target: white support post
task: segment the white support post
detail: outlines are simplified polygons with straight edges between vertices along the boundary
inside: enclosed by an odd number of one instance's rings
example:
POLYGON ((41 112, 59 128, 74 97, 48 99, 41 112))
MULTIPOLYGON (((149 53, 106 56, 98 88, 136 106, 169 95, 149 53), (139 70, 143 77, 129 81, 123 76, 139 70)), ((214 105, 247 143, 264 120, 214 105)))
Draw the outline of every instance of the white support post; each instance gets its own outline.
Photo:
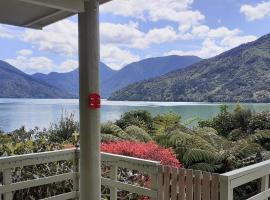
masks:
MULTIPOLYGON (((11 169, 7 169, 3 171, 3 185, 8 185, 12 184, 12 171, 11 169)), ((2 196, 4 196, 3 200, 12 200, 13 198, 12 192, 8 192, 10 193, 4 193, 4 195, 2 196)))
POLYGON ((151 177, 151 189, 155 191, 156 191, 156 198, 150 198, 153 200, 158 200, 158 194, 159 190, 158 185, 159 187, 158 180, 158 173, 156 172, 157 173, 152 173, 150 177, 151 177))
MULTIPOLYGON (((267 175, 261 178, 261 192, 263 192, 269 189, 269 175, 267 175)), ((266 198, 265 200, 267 200, 266 198)))
POLYGON ((232 190, 230 182, 228 178, 229 177, 224 176, 220 176, 220 200, 233 200, 233 188, 232 190))
POLYGON ((88 99, 90 93, 99 93, 99 64, 100 58, 99 51, 99 4, 98 0, 86 0, 84 3, 84 12, 80 13, 78 17, 79 29, 79 60, 80 106, 80 179, 80 200, 97 200, 101 199, 101 175, 100 152, 100 110, 91 108, 88 107, 88 99))
MULTIPOLYGON (((115 181, 117 180, 118 168, 116 165, 112 165, 114 166, 111 166, 110 177, 110 179, 115 181)), ((117 200, 117 188, 113 187, 108 188, 110 189, 110 200, 117 200)))

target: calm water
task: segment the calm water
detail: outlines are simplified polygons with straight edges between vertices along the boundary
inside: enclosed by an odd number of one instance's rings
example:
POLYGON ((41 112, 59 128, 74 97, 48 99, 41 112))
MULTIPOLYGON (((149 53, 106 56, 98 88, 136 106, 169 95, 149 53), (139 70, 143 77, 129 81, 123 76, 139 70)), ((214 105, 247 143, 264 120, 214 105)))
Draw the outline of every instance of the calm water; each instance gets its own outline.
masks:
MULTIPOLYGON (((28 130, 37 126, 41 128, 46 128, 50 126, 50 123, 55 122, 60 118, 62 114, 66 112, 75 114, 75 118, 78 119, 79 110, 78 105, 78 100, 74 99, 66 100, 68 99, 0 99, 0 129, 6 131, 11 131, 24 125, 28 130)), ((205 103, 163 102, 115 102, 103 100, 102 102, 101 117, 102 122, 109 121, 113 121, 117 119, 125 112, 133 110, 142 109, 148 110, 154 115, 161 113, 172 111, 182 116, 182 121, 186 121, 194 117, 198 117, 201 119, 207 119, 214 116, 218 113, 221 103, 205 103)), ((241 104, 245 107, 247 107, 255 111, 270 111, 270 104, 241 104)), ((231 110, 234 108, 235 104, 228 104, 231 110)))

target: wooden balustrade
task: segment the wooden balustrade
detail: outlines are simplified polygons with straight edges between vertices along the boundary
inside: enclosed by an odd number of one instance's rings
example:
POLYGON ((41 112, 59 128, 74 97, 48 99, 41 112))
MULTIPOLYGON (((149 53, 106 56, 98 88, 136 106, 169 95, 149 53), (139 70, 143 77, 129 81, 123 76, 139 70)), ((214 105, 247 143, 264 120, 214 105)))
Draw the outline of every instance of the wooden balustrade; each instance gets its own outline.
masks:
MULTIPOLYGON (((162 166, 158 162, 105 153, 102 153, 101 157, 103 165, 109 166, 110 171, 107 176, 101 177, 102 185, 109 189, 108 196, 110 200, 117 200, 119 191, 125 191, 139 195, 149 197, 154 200, 233 200, 233 190, 237 187, 254 180, 261 178, 261 192, 248 200, 261 200, 270 198, 269 179, 270 161, 266 161, 226 173, 220 175, 212 173, 186 169, 179 169, 167 166, 162 166), (123 169, 127 169, 133 172, 146 175, 150 177, 150 185, 146 186, 142 186, 129 182, 119 180, 119 173, 123 169)), ((79 199, 79 149, 64 150, 32 154, 6 157, 0 158, 0 171, 3 174, 2 183, 0 181, 0 200, 12 200, 15 191, 21 190, 34 187, 47 185, 68 180, 72 181, 73 186, 72 191, 54 196, 46 197, 45 200, 54 200, 79 199), (14 169, 24 167, 56 162, 69 161, 73 163, 73 166, 69 172, 29 180, 25 180, 20 182, 12 182, 14 169)))

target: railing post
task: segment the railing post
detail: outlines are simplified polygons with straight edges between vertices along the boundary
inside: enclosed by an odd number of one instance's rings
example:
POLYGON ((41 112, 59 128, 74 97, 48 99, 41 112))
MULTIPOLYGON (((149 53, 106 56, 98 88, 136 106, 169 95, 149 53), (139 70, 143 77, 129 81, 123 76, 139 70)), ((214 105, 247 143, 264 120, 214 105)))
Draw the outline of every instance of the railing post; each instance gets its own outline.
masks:
POLYGON ((222 176, 221 174, 220 179, 220 200, 233 200, 233 189, 231 187, 229 179, 227 176, 222 176))
POLYGON ((159 165, 158 168, 158 187, 157 185, 158 189, 158 200, 164 200, 164 190, 163 186, 164 174, 164 169, 162 165, 159 165))
POLYGON ((156 198, 152 198, 150 199, 157 200, 158 200, 158 189, 159 191, 158 184, 158 167, 155 173, 151 173, 150 178, 151 176, 151 189, 157 192, 156 194, 157 194, 156 198))
MULTIPOLYGON (((3 185, 8 185, 12 184, 12 171, 11 169, 7 169, 3 171, 3 185)), ((4 193, 4 199, 2 200, 12 200, 13 198, 12 192, 8 192, 10 193, 4 193)))
MULTIPOLYGON (((111 167, 110 173, 109 175, 111 180, 117 181, 118 167, 119 166, 114 165, 112 166, 111 167)), ((117 200, 117 188, 113 187, 108 188, 110 189, 110 200, 117 200)))
POLYGON ((78 195, 79 197, 78 191, 79 193, 79 151, 77 147, 74 151, 76 152, 74 152, 73 167, 74 176, 73 181, 73 191, 77 192, 76 193, 76 198, 75 198, 76 200, 79 199, 78 195))
MULTIPOLYGON (((261 192, 265 191, 269 189, 269 175, 267 175, 261 178, 261 192)), ((266 198, 265 200, 267 200, 266 198)))

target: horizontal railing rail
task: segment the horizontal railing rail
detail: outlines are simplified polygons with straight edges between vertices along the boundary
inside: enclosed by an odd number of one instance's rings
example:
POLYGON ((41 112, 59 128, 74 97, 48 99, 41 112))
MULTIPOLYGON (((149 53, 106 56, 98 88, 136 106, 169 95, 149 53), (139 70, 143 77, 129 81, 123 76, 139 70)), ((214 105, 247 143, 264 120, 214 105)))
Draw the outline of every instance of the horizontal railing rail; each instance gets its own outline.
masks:
MULTIPOLYGON (((47 185, 49 184, 72 180, 75 184, 75 180, 78 179, 78 170, 76 171, 73 169, 78 169, 78 167, 74 167, 68 172, 60 174, 50 175, 33 179, 15 182, 12 181, 14 172, 16 168, 22 168, 24 167, 33 166, 50 163, 64 161, 70 161, 74 162, 76 153, 76 149, 71 149, 67 150, 64 150, 45 152, 29 154, 15 156, 3 157, 0 158, 0 171, 3 175, 2 185, 0 185, 0 200, 3 198, 3 200, 13 200, 14 192, 19 191, 25 189, 47 185)), ((74 190, 69 192, 45 198, 43 199, 76 199, 78 196, 78 191, 74 190)))
MULTIPOLYGON (((259 163, 219 175, 195 170, 179 169, 167 166, 163 166, 158 162, 106 153, 102 153, 101 156, 103 170, 103 175, 101 178, 104 191, 103 196, 112 200, 117 200, 122 191, 141 196, 146 196, 156 200, 182 200, 180 199, 191 200, 195 199, 202 200, 233 200, 233 190, 238 187, 255 180, 261 179, 261 192, 248 200, 257 200, 268 199, 270 196, 269 182, 270 166, 270 160, 259 163), (144 181, 148 179, 148 184, 142 184, 132 180, 135 176, 144 178, 144 181), (129 176, 132 178, 128 179, 122 176, 129 176)), ((65 181, 69 181, 72 185, 70 190, 44 197, 45 200, 68 199, 79 199, 79 149, 62 150, 14 156, 0 158, 0 175, 2 172, 2 179, 0 176, 0 200, 12 200, 16 192, 26 189, 58 183, 65 181), (56 173, 42 176, 38 176, 31 179, 14 179, 16 170, 24 168, 32 170, 35 165, 37 170, 41 166, 51 167, 50 164, 63 163, 68 163, 69 169, 60 171, 60 174, 56 169, 56 173)))
POLYGON ((252 197, 249 198, 249 200, 259 200, 268 199, 270 196, 269 182, 270 166, 270 160, 267 160, 262 162, 245 167, 225 173, 220 175, 220 200, 232 200, 234 199, 233 192, 235 188, 243 185, 252 181, 259 179, 261 179, 261 192, 252 197))
MULTIPOLYGON (((3 174, 3 178, 2 185, 0 185, 0 200, 12 200, 15 192, 21 190, 56 183, 69 180, 73 180, 73 191, 49 197, 43 198, 48 200, 59 199, 79 199, 79 168, 78 164, 79 158, 79 149, 69 149, 67 150, 63 150, 30 154, 5 157, 0 157, 0 170, 3 174), (15 168, 21 168, 29 166, 33 166, 57 162, 61 162, 62 161, 72 161, 72 167, 70 172, 28 180, 17 182, 12 182, 15 168)), ((102 185, 109 188, 109 195, 111 200, 116 200, 118 191, 122 190, 139 195, 151 197, 151 199, 157 199, 158 195, 158 186, 157 182, 158 178, 158 170, 159 162, 140 159, 106 153, 102 153, 101 156, 102 163, 110 168, 109 176, 100 178, 102 179, 102 185), (147 174, 151 180, 151 185, 146 187, 128 183, 118 180, 119 175, 118 168, 124 168, 130 170, 135 170, 141 173, 147 174)))

